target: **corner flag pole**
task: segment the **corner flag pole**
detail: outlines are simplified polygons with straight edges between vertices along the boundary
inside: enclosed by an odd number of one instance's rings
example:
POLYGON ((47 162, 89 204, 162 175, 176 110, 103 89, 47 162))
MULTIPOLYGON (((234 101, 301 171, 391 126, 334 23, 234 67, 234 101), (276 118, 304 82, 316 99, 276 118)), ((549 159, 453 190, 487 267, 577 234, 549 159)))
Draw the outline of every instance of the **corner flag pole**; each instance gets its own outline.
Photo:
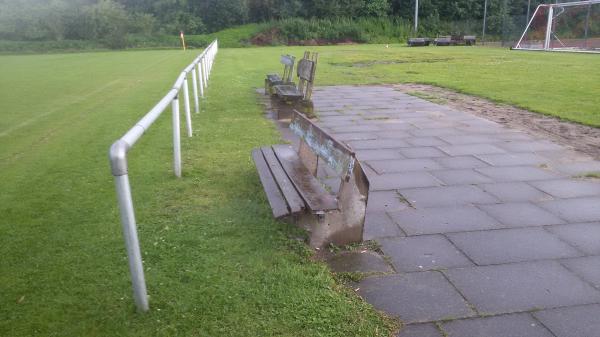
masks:
POLYGON ((185 42, 184 35, 183 31, 180 31, 180 37, 182 44, 182 46, 184 51, 186 50, 186 46, 185 42))

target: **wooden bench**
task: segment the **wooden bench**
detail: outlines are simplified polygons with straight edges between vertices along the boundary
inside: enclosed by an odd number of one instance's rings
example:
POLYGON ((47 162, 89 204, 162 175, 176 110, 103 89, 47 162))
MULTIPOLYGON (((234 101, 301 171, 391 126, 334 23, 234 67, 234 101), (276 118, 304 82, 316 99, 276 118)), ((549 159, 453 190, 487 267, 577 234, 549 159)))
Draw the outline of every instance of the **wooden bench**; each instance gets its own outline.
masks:
POLYGON ((307 101, 311 99, 318 57, 318 53, 312 53, 306 51, 303 58, 298 61, 297 67, 298 85, 289 84, 275 85, 274 87, 275 95, 284 102, 293 103, 303 100, 307 101))
POLYGON ((424 46, 429 46, 431 41, 431 39, 427 38, 409 38, 408 41, 408 45, 409 47, 424 46))
POLYGON ((282 77, 278 74, 267 74, 265 80, 265 94, 274 94, 273 86, 278 85, 295 85, 292 81, 292 76, 294 68, 295 61, 295 57, 291 55, 281 55, 280 62, 284 67, 282 77))
POLYGON ((323 247, 331 243, 342 245, 362 241, 363 227, 368 196, 369 184, 367 177, 353 151, 335 139, 298 111, 294 111, 290 128, 300 139, 298 151, 289 145, 276 145, 253 149, 252 156, 268 200, 275 218, 291 220, 309 232, 310 243, 311 247, 323 247), (335 180, 337 184, 328 188, 324 180, 335 180))

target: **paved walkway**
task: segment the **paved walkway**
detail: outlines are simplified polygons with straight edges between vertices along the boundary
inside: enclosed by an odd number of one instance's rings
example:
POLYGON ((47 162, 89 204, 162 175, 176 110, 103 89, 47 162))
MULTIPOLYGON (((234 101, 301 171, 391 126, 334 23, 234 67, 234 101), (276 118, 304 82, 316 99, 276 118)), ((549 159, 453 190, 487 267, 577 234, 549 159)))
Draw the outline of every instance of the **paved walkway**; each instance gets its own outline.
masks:
MULTIPOLYGON (((365 239, 378 241, 394 272, 367 277, 357 286, 359 294, 376 307, 408 324, 399 337, 442 337, 442 331, 448 336, 471 337, 589 337, 600 336, 600 180, 574 178, 591 171, 600 171, 600 163, 561 146, 465 113, 419 99, 382 86, 358 87, 319 87, 314 94, 314 105, 322 126, 355 149, 360 160, 365 162, 371 184, 368 213, 365 228, 365 239)), ((373 271, 381 271, 381 265, 375 262, 373 271)))

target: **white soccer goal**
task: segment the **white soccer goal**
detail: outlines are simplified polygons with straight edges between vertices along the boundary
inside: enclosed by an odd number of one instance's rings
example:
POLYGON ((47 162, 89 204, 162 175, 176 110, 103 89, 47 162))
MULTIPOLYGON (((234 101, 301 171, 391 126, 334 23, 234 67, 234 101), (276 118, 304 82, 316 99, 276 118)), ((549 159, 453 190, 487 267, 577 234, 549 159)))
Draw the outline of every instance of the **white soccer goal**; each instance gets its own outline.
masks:
POLYGON ((567 51, 576 52, 585 52, 600 53, 600 0, 590 0, 561 3, 539 5, 536 9, 520 39, 512 49, 523 50, 567 51))

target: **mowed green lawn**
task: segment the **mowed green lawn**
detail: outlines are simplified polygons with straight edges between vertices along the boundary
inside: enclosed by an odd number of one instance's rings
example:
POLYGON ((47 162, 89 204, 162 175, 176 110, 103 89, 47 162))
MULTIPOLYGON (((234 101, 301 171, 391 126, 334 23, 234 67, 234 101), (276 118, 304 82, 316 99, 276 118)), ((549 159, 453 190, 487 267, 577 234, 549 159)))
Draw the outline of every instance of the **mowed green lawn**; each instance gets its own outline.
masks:
MULTIPOLYGON (((108 147, 167 92, 181 69, 194 58, 195 52, 166 51, 120 52, 53 55, 0 56, 0 301, 0 336, 270 336, 388 336, 394 325, 337 283, 324 265, 311 260, 309 251, 297 238, 303 234, 290 226, 273 221, 250 157, 250 148, 280 141, 271 123, 264 119, 253 88, 260 87, 265 73, 279 70, 278 54, 291 53, 301 57, 302 47, 246 49, 222 49, 218 55, 201 115, 193 115, 194 138, 182 138, 184 178, 172 177, 170 117, 167 111, 130 153, 131 180, 152 311, 144 315, 135 314, 113 183, 107 160, 108 147)), ((317 75, 318 85, 412 82, 432 83, 593 125, 600 126, 598 87, 600 59, 595 55, 545 54, 482 48, 409 48, 360 45, 314 48, 321 53, 317 75)))

